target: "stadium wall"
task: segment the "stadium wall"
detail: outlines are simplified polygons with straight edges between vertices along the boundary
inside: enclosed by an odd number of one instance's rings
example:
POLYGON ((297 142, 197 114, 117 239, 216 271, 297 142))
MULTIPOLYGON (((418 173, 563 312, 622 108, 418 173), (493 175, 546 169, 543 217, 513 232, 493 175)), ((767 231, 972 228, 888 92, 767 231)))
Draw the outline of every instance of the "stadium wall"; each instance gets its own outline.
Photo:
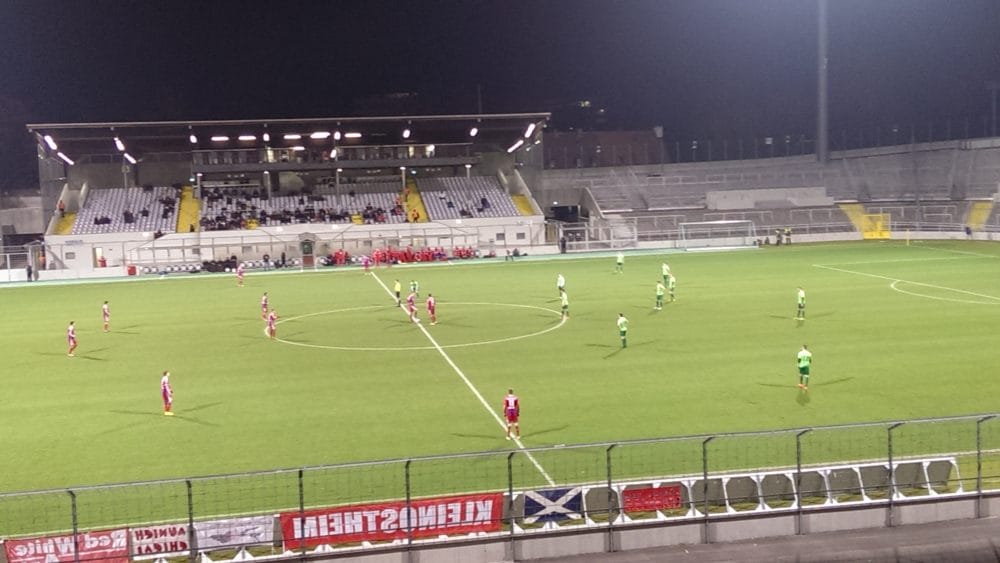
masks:
POLYGON ((875 531, 896 526, 935 523, 1000 515, 1000 496, 984 495, 981 499, 969 498, 932 499, 889 505, 823 509, 813 509, 803 514, 761 514, 726 516, 714 515, 711 519, 668 523, 656 523, 596 528, 561 533, 552 532, 539 536, 526 536, 411 547, 371 554, 347 553, 337 556, 315 556, 317 561, 343 560, 344 555, 360 563, 410 563, 414 562, 463 563, 487 563, 499 561, 519 561, 685 545, 720 543, 821 533, 869 529, 875 531))
POLYGON ((363 249, 367 240, 371 245, 382 241, 391 246, 475 247, 485 254, 489 249, 503 255, 505 248, 519 248, 537 254, 557 252, 556 246, 546 246, 544 220, 540 216, 509 219, 469 219, 436 223, 365 225, 335 224, 304 224, 240 231, 207 231, 191 233, 171 233, 155 240, 150 232, 47 236, 45 240, 50 257, 48 270, 39 273, 40 279, 65 279, 125 276, 127 266, 143 257, 154 258, 164 264, 187 264, 236 256, 242 260, 260 260, 265 253, 276 259, 284 251, 290 259, 299 257, 298 244, 300 235, 311 234, 316 241, 317 255, 345 248, 355 254, 363 249), (98 267, 95 258, 98 247, 107 261, 108 267, 98 267), (197 247, 198 253, 189 252, 197 247))

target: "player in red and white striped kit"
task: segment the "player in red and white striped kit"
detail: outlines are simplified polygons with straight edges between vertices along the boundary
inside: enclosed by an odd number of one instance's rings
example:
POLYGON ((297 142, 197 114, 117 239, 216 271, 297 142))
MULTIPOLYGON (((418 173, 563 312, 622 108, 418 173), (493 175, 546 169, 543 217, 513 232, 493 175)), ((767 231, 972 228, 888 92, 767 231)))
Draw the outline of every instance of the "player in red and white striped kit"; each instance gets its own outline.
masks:
POLYGON ((269 313, 267 317, 267 330, 268 334, 271 339, 276 339, 276 321, 278 317, 276 311, 272 309, 269 313))
POLYGON ((415 304, 416 294, 415 292, 411 292, 408 296, 406 302, 410 320, 416 323, 420 322, 417 316, 417 309, 415 304))
POLYGON ((161 380, 161 394, 163 402, 164 414, 166 416, 173 416, 172 407, 172 399, 173 395, 171 386, 169 380, 170 372, 165 370, 163 373, 161 380))
POLYGON ((267 292, 264 292, 260 302, 261 310, 261 320, 267 320, 269 309, 268 296, 267 292))
POLYGON ((75 327, 75 321, 70 321, 67 331, 68 353, 69 358, 74 356, 74 352, 78 345, 76 336, 75 327))
POLYGON ((238 280, 238 287, 244 287, 244 282, 245 268, 243 263, 239 263, 236 268, 237 282, 238 280))
POLYGON ((436 325, 436 301, 432 294, 428 294, 428 299, 427 297, 426 304, 428 313, 431 320, 431 325, 436 325))
POLYGON ((515 438, 520 439, 519 420, 519 398, 514 394, 512 389, 509 389, 507 394, 504 398, 503 402, 503 406, 506 422, 506 428, 507 432, 506 437, 507 441, 511 439, 511 432, 512 426, 515 431, 515 438))
POLYGON ((109 309, 109 305, 108 301, 105 301, 102 306, 103 330, 105 333, 109 332, 110 313, 109 309))

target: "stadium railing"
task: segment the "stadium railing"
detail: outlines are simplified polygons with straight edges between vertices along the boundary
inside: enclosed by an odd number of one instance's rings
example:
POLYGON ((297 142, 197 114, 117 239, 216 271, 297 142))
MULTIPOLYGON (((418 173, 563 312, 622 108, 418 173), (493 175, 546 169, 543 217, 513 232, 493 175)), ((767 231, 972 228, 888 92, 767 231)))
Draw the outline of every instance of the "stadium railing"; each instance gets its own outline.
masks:
POLYGON ((4 538, 9 563, 26 561, 39 550, 62 550, 61 562, 127 557, 139 559, 226 552, 278 557, 316 549, 361 549, 476 537, 506 537, 580 527, 611 527, 677 519, 697 522, 737 515, 781 511, 794 515, 835 506, 880 504, 889 506, 939 498, 975 499, 978 507, 988 491, 1000 491, 1000 419, 996 413, 942 418, 552 446, 333 465, 214 476, 0 494, 0 537, 4 538))

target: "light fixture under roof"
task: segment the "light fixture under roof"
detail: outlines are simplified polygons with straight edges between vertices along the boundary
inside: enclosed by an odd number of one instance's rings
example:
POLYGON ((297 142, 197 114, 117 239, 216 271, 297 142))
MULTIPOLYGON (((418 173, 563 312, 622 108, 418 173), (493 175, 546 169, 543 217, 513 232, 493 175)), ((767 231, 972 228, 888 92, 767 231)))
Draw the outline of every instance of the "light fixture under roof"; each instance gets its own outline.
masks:
POLYGON ((303 146, 293 146, 291 149, 292 151, 301 152, 301 151, 305 151, 305 147, 303 146))
POLYGON ((251 141, 255 141, 257 136, 253 135, 240 135, 238 138, 239 141, 245 141, 243 142, 251 141))
POLYGON ((192 133, 189 137, 189 140, 191 144, 197 144, 198 140, 196 136, 192 133))
POLYGON ((524 134, 524 138, 529 138, 535 130, 537 125, 533 122, 528 125, 528 126, 524 134))
POLYGON ((348 139, 357 139, 362 137, 362 134, 359 132, 349 132, 344 134, 344 137, 348 139))
POLYGON ((265 143, 270 142, 270 136, 269 132, 264 132, 262 136, 262 139, 265 143))
POLYGON ((46 134, 43 138, 45 142, 51 150, 58 150, 58 147, 52 136, 46 134))
POLYGON ((125 150, 125 146, 124 144, 118 136, 114 137, 114 142, 116 147, 119 152, 124 152, 125 150))
POLYGON ((508 153, 512 153, 514 152, 524 144, 523 138, 518 140, 510 147, 507 150, 508 153))
POLYGON ((321 140, 329 138, 331 135, 331 133, 327 131, 318 131, 310 134, 310 138, 316 140, 321 140))
POLYGON ((338 152, 336 148, 335 148, 331 150, 330 154, 330 158, 336 159, 338 155, 338 152))
POLYGON ((57 152, 57 156, 70 165, 74 165, 76 163, 75 162, 62 152, 57 152))
POLYGON ((132 164, 136 164, 137 162, 135 158, 128 153, 126 151, 123 155, 126 160, 130 163, 132 164))
POLYGON ((335 141, 337 141, 341 140, 342 136, 341 132, 339 131, 335 131, 333 136, 335 141))
POLYGON ((403 130, 402 134, 402 138, 405 139, 409 139, 411 135, 411 129, 407 128, 403 130))
POLYGON ((285 134, 283 137, 284 140, 300 140, 303 136, 299 134, 285 134))
POLYGON ((478 127, 474 126, 469 130, 469 136, 471 137, 475 137, 478 135, 479 131, 478 127))
POLYGON ((211 137, 211 141, 216 142, 225 142, 229 141, 229 136, 219 135, 217 136, 213 136, 211 137))

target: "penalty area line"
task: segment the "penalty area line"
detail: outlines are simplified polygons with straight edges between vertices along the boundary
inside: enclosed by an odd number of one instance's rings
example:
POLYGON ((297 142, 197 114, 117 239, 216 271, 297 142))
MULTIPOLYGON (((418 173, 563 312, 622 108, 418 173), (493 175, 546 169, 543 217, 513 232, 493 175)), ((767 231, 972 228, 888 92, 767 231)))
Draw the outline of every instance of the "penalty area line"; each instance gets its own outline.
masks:
MULTIPOLYGON (((502 429, 506 430, 506 425, 492 408, 479 391, 429 332, 422 324, 416 323, 416 325, 446 362, 456 373, 502 429)), ((532 454, 525 447, 519 437, 514 437, 513 440, 544 478, 550 486, 555 486, 555 482, 532 454)), ((375 272, 371 272, 372 276, 394 302, 396 297, 375 272)), ((399 307, 403 313, 408 314, 401 303, 399 307)))

